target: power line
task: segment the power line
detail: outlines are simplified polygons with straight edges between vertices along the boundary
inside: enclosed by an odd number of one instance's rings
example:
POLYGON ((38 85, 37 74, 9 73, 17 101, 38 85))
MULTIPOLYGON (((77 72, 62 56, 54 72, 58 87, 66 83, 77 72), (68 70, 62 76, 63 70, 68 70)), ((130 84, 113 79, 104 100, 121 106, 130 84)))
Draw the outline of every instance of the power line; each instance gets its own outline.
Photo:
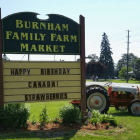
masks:
POLYGON ((139 42, 140 40, 132 40, 131 42, 135 41, 133 42, 139 42))
POLYGON ((135 47, 134 49, 134 46, 131 50, 135 49, 140 48, 140 46, 135 47))
POLYGON ((138 30, 140 30, 140 29, 133 29, 133 31, 138 30))
MULTIPOLYGON (((116 36, 116 34, 118 38, 118 34, 123 34, 125 33, 125 32, 123 31, 120 32, 110 36, 112 38, 116 38, 113 36, 116 36), (121 33, 123 32, 124 32, 124 33, 121 33)), ((97 41, 99 40, 96 40, 95 43, 95 45, 99 43, 100 42, 100 44, 102 40, 97 41), (97 43, 96 44, 96 42, 97 42, 97 43)), ((90 45, 94 43, 94 41, 88 44, 86 45, 90 45)), ((109 39, 109 36, 108 37, 109 39)))
POLYGON ((113 45, 111 46, 117 46, 123 44, 125 44, 125 42, 123 43, 121 43, 113 45))
MULTIPOLYGON (((114 41, 116 43, 120 42, 119 44, 115 44, 116 47, 115 48, 119 45, 124 44, 126 43, 120 43, 123 42, 123 41, 125 37, 120 37, 121 34, 122 36, 125 32, 126 31, 123 31, 119 32, 113 35, 107 37, 110 38, 109 41, 111 46, 115 46, 114 45, 114 41), (111 45, 112 43, 113 45, 111 45), (118 37, 120 38, 117 38, 118 37), (112 40, 112 38, 113 38, 113 39, 112 40)), ((101 42, 101 40, 97 41, 94 42, 96 43, 92 42, 90 43, 85 46, 93 45, 94 46, 98 44, 98 46, 101 42)), ((134 31, 136 30, 139 30, 140 28, 140 27, 135 27, 133 28, 130 29, 134 31)), ((137 34, 131 34, 133 35, 137 35, 135 36, 131 36, 133 37, 140 36, 140 33, 135 33, 137 34)), ((136 39, 136 41, 137 41, 137 40, 136 39)), ((139 41, 138 40, 138 42, 139 42, 139 41)), ((113 47, 113 48, 114 48, 115 47, 113 47)))
POLYGON ((130 36, 133 37, 139 37, 140 35, 135 35, 137 36, 130 36))
POLYGON ((92 43, 86 45, 90 45, 94 44, 95 45, 100 43, 101 42, 96 43, 92 42, 92 43))
MULTIPOLYGON (((124 34, 125 33, 126 32, 124 31, 112 35, 110 37, 116 36, 117 35, 118 37, 118 34, 124 34), (124 32, 124 33, 122 33, 123 32, 124 32)), ((109 36, 108 35, 108 37, 109 37, 109 36)))
POLYGON ((140 33, 135 33, 137 34, 133 34, 130 36, 135 35, 139 35, 140 33))
POLYGON ((132 32, 132 30, 140 28, 140 26, 138 27, 130 28, 131 30, 132 32))
MULTIPOLYGON (((117 39, 112 41, 112 40, 109 41, 110 43, 111 44, 115 42, 116 43, 121 41, 124 40, 125 37, 121 37, 123 38, 119 38, 117 39)), ((96 45, 101 43, 101 41, 97 43, 92 43, 85 45, 87 46, 92 45, 96 45)))
POLYGON ((108 41, 112 43, 115 42, 119 42, 125 39, 125 37, 123 37, 123 38, 111 41, 108 41))

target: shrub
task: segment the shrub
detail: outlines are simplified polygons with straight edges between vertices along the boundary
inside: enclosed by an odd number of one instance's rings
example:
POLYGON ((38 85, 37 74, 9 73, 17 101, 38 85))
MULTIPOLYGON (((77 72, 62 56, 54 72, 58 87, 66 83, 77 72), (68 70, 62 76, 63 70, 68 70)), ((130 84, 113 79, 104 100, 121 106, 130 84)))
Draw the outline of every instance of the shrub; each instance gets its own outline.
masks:
POLYGON ((114 116, 107 114, 100 114, 98 110, 92 110, 91 115, 90 119, 89 117, 89 122, 96 125, 98 123, 108 123, 112 124, 116 126, 118 126, 118 122, 115 118, 114 116))
POLYGON ((101 121, 101 115, 98 110, 92 110, 91 114, 90 119, 89 118, 90 123, 97 125, 97 123, 100 123, 101 121))
POLYGON ((39 121, 41 126, 44 126, 44 124, 49 122, 49 118, 46 107, 42 109, 42 111, 39 116, 39 121))
POLYGON ((77 123, 81 121, 81 112, 79 108, 74 106, 75 105, 70 104, 69 106, 69 104, 65 104, 64 106, 60 108, 59 112, 59 116, 62 120, 63 123, 77 123))
POLYGON ((51 121, 54 123, 59 123, 61 121, 57 118, 53 118, 51 121))
POLYGON ((35 116, 35 114, 32 118, 31 124, 34 125, 36 125, 35 116))
POLYGON ((6 104, 4 105, 4 109, 0 109, 0 127, 5 130, 6 129, 21 128, 26 126, 27 125, 27 121, 30 115, 29 106, 28 108, 27 104, 21 103, 16 103, 14 104, 6 104))
POLYGON ((114 126, 118 126, 118 121, 111 115, 103 114, 102 117, 102 122, 105 123, 110 123, 116 125, 114 126))
POLYGON ((106 124, 106 129, 109 129, 109 124, 106 124))
POLYGON ((101 119, 102 117, 101 122, 104 123, 110 123, 110 119, 113 118, 111 116, 113 115, 103 114, 102 113, 101 119))

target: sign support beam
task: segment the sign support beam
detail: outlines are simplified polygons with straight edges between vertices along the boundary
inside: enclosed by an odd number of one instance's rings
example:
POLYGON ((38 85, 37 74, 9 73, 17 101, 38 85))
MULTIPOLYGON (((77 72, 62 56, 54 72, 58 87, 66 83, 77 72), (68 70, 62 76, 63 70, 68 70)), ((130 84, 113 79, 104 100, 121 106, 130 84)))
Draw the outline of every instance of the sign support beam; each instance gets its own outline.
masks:
POLYGON ((80 57, 81 65, 81 111, 83 116, 87 115, 86 114, 86 89, 85 84, 86 86, 85 80, 86 76, 85 78, 85 19, 81 14, 80 17, 80 39, 81 53, 80 57))
POLYGON ((2 56, 2 25, 1 12, 1 7, 0 10, 0 108, 3 108, 4 106, 4 100, 3 87, 3 69, 2 56))

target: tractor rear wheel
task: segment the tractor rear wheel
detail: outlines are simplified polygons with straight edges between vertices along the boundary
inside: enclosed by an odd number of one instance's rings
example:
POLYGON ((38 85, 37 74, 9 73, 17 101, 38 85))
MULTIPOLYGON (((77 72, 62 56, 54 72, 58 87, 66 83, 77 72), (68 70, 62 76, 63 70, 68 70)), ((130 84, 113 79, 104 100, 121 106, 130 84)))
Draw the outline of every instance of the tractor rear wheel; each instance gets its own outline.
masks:
POLYGON ((140 100, 132 100, 129 105, 128 108, 128 112, 131 114, 136 115, 140 115, 140 100))
POLYGON ((87 95, 87 108, 91 111, 94 109, 99 110, 100 113, 107 113, 108 109, 109 111, 110 102, 109 95, 108 97, 107 91, 106 91, 102 89, 91 89, 91 91, 90 89, 86 95, 87 95))

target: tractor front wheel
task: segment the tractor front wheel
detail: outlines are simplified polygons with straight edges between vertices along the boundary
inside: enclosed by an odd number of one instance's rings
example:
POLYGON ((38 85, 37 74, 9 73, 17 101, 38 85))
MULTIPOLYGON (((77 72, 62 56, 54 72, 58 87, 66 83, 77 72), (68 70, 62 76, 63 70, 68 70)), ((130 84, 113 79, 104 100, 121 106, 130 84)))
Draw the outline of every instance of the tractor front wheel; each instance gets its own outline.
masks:
POLYGON ((110 104, 110 100, 108 95, 106 91, 101 89, 92 89, 88 91, 87 96, 87 108, 91 111, 94 109, 99 110, 100 113, 107 113, 107 112, 109 109, 110 104))
POLYGON ((129 105, 128 108, 128 112, 131 114, 136 115, 140 115, 140 100, 132 100, 129 105))

